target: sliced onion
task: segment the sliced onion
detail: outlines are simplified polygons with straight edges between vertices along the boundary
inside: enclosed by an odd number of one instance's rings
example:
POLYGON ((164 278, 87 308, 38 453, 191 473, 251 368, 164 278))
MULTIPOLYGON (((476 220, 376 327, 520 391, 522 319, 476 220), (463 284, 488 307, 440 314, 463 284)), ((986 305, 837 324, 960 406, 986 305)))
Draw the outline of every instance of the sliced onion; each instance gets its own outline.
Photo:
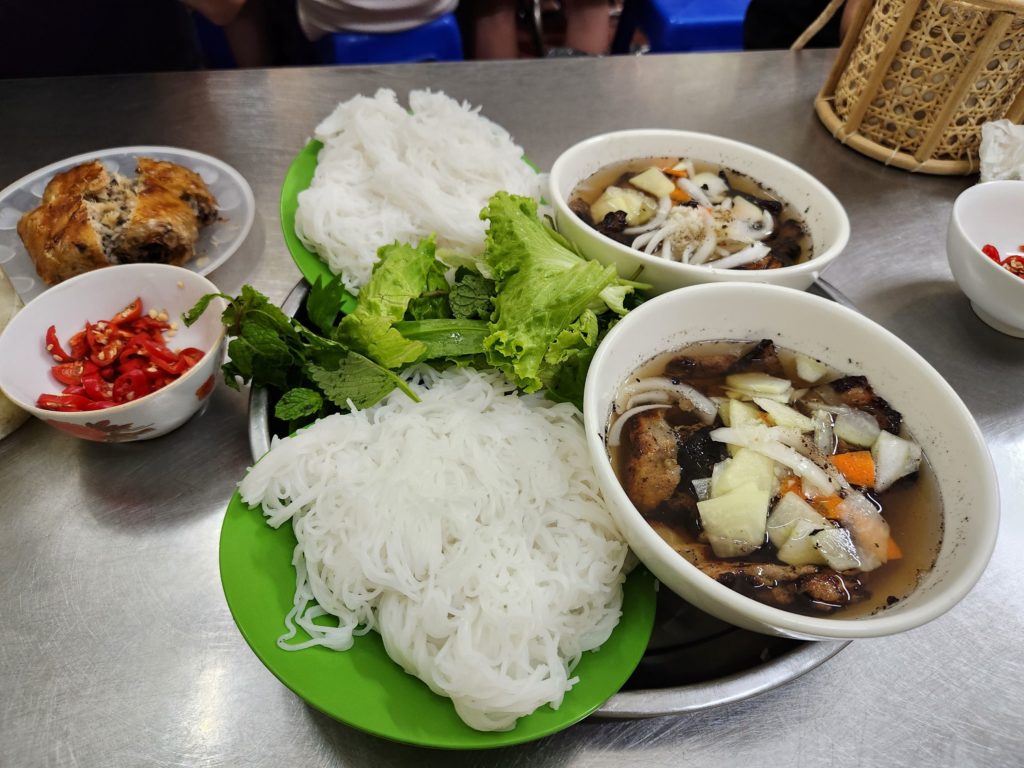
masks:
POLYGON ((641 405, 645 405, 657 403, 662 404, 671 404, 675 399, 673 394, 660 390, 653 390, 640 393, 630 398, 626 404, 624 410, 627 411, 641 405))
POLYGON ((621 415, 613 425, 608 434, 607 443, 608 447, 616 447, 620 445, 622 431, 627 421, 635 415, 641 412, 649 410, 669 408, 673 406, 661 404, 650 404, 636 407, 628 410, 621 415))
POLYGON ((718 176, 710 172, 703 172, 693 176, 692 180, 694 184, 699 186, 706 194, 711 201, 715 203, 720 203, 728 197, 729 191, 727 183, 718 176))
POLYGON ((700 205, 708 207, 712 206, 711 202, 704 190, 690 179, 683 177, 678 177, 676 181, 677 186, 686 193, 696 202, 700 205))
POLYGON ((653 255, 655 250, 662 242, 666 238, 670 236, 679 230, 681 225, 677 224, 668 224, 656 232, 654 237, 648 242, 643 251, 649 255, 653 255))
POLYGON ((847 443, 863 448, 870 448, 875 442, 881 430, 875 417, 863 411, 851 408, 844 412, 836 415, 835 422, 835 433, 847 443))
POLYGON ((631 382, 622 388, 615 402, 616 409, 621 411, 627 406, 631 399, 640 394, 653 391, 661 391, 673 394, 678 398, 688 401, 693 407, 704 423, 709 424, 713 422, 717 414, 717 405, 711 400, 693 387, 681 382, 674 382, 670 379, 665 377, 648 377, 631 382))
POLYGON ((630 246, 635 249, 640 250, 655 236, 656 232, 654 231, 650 231, 636 237, 630 246))
POLYGON ((770 248, 766 245, 762 243, 756 243, 727 257, 708 263, 708 266, 720 269, 727 269, 741 266, 761 260, 770 252, 770 248))
POLYGON ((811 459, 779 441, 771 439, 767 428, 745 427, 743 428, 719 428, 709 433, 712 440, 751 449, 788 467, 816 492, 825 495, 836 493, 837 487, 827 473, 811 459))
POLYGON ((700 246, 693 255, 690 263, 695 264, 704 264, 707 260, 714 252, 718 242, 715 231, 714 221, 712 217, 709 213, 705 212, 704 221, 704 238, 700 246))
POLYGON ((658 228, 663 224, 671 208, 671 199, 668 195, 658 198, 658 205, 654 217, 644 224, 632 227, 628 227, 623 230, 623 234, 628 235, 632 235, 644 233, 658 228))
POLYGON ((814 439, 817 450, 824 455, 831 455, 835 449, 835 437, 833 429, 833 424, 831 416, 828 412, 822 409, 815 409, 812 419, 814 426, 814 439))

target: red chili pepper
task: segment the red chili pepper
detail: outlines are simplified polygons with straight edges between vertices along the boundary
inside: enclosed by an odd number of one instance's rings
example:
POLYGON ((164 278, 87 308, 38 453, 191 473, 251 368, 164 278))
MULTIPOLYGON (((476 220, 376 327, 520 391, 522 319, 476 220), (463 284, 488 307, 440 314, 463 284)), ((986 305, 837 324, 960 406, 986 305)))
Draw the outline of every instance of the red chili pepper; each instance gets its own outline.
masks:
POLYGON ((178 355, 164 345, 150 340, 143 340, 142 345, 146 350, 154 361, 161 360, 173 364, 178 361, 178 355))
POLYGON ((141 316, 142 308, 142 303, 140 298, 136 298, 127 306, 115 315, 111 320, 111 324, 118 325, 136 320, 141 316))
POLYGON ((185 357, 189 359, 189 367, 194 366, 205 354, 201 349, 189 347, 184 349, 179 352, 179 356, 185 357))
POLYGON ((86 396, 93 400, 114 400, 112 383, 102 378, 98 373, 93 373, 82 376, 81 382, 85 392, 86 396))
POLYGON ((70 356, 76 360, 80 360, 88 355, 88 347, 84 330, 73 335, 69 340, 70 356))
POLYGON ((58 411, 73 411, 84 410, 92 401, 82 395, 68 394, 55 395, 47 394, 42 394, 37 399, 37 406, 42 409, 58 411))
POLYGON ((1024 257, 1015 255, 1007 257, 1001 265, 1008 271, 1018 277, 1024 278, 1024 257))
POLYGON ((1001 264, 1001 258, 998 249, 994 246, 990 244, 986 244, 981 249, 984 254, 998 264, 1001 264))
POLYGON ((103 367, 109 366, 116 363, 125 345, 125 340, 116 338, 111 340, 101 348, 93 352, 90 356, 90 360, 98 366, 103 367))
POLYGON ((51 325, 47 330, 45 336, 45 347, 47 352, 52 355, 55 360, 63 363, 72 362, 74 358, 66 353, 61 346, 56 334, 55 326, 51 325))
POLYGON ((113 386, 113 399, 117 402, 129 402, 143 397, 152 391, 149 381, 144 372, 140 370, 131 370, 118 377, 113 386))
POLYGON ((119 403, 109 400, 100 400, 96 401, 91 401, 80 410, 89 411, 101 410, 118 405, 119 403))
POLYGON ((47 349, 59 363, 51 369, 54 378, 66 386, 60 395, 43 394, 37 400, 38 407, 64 411, 96 410, 139 399, 169 384, 196 364, 204 355, 202 350, 190 347, 176 352, 167 347, 164 334, 170 327, 169 322, 144 314, 141 300, 137 298, 109 321, 89 322, 69 340, 70 354, 61 349, 54 326, 46 334, 47 349))
POLYGON ((80 383, 82 376, 85 371, 85 362, 81 361, 73 361, 58 364, 52 367, 51 371, 55 379, 59 382, 66 385, 75 385, 80 383))

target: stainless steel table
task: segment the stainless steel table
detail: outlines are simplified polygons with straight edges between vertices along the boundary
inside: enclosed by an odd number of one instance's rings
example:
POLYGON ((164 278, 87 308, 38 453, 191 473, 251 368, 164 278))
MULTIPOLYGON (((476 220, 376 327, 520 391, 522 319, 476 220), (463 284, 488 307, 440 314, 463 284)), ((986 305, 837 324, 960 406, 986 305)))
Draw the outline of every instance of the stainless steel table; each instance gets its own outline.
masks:
POLYGON ((248 281, 280 302, 299 277, 279 235, 278 190, 286 168, 318 120, 340 100, 387 85, 401 93, 427 85, 482 106, 485 114, 508 128, 542 169, 565 147, 594 133, 630 127, 674 127, 712 132, 758 145, 804 166, 833 189, 849 211, 853 232, 848 250, 826 275, 866 314, 902 337, 946 376, 980 422, 998 468, 1004 517, 994 560, 977 588, 953 611, 930 625, 894 638, 856 642, 821 668, 757 698, 688 715, 631 721, 589 721, 538 743, 486 753, 445 754, 388 743, 348 728, 312 710, 280 684, 251 653, 231 620, 219 586, 217 555, 221 518, 234 485, 249 464, 245 397, 221 386, 207 411, 177 432, 152 442, 120 446, 87 444, 32 421, 0 444, 0 765, 168 766, 391 765, 538 765, 1024 766, 1024 596, 1016 570, 1024 540, 1018 499, 1024 496, 1023 342, 1002 336, 978 321, 950 276, 943 247, 949 204, 971 180, 910 175, 862 157, 834 142, 813 115, 812 100, 828 70, 833 53, 812 51, 343 69, 301 69, 0 82, 0 187, 47 163, 82 152, 117 145, 171 144, 216 155, 239 169, 253 185, 259 211, 254 235, 244 249, 211 277, 231 293, 248 281))

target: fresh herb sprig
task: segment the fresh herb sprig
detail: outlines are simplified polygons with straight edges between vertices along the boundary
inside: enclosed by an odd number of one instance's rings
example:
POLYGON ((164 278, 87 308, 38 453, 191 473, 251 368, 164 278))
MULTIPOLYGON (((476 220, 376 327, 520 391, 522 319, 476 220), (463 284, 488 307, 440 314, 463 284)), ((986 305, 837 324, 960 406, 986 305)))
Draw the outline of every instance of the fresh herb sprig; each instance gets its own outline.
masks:
POLYGON ((183 318, 187 326, 193 324, 217 296, 229 301, 221 317, 229 337, 228 361, 222 368, 226 383, 237 390, 243 384, 268 388, 276 404, 274 414, 292 430, 330 413, 373 406, 397 388, 416 400, 416 396, 396 372, 412 363, 429 360, 436 365, 482 362, 493 283, 467 269, 460 269, 451 287, 445 277, 446 267, 436 259, 432 238, 414 246, 397 243, 381 248, 374 272, 356 301, 339 278, 318 281, 310 288, 301 318, 290 318, 254 287, 245 285, 237 297, 213 293, 203 297, 183 318))

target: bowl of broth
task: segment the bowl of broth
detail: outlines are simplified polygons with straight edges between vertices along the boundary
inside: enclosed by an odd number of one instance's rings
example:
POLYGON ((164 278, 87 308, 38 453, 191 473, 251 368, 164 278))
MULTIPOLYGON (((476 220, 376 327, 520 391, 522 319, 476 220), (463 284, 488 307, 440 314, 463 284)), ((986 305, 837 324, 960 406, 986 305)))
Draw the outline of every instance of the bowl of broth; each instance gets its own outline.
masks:
POLYGON ((821 182, 792 163, 756 147, 713 135, 673 130, 630 130, 594 136, 569 148, 553 163, 548 188, 557 229, 589 258, 615 266, 621 276, 651 285, 655 294, 681 287, 710 282, 761 282, 805 290, 844 249, 849 237, 849 222, 842 204, 821 182))
POLYGON ((588 444, 606 500, 633 551, 666 586, 702 610, 744 629, 802 639, 846 639, 887 635, 920 626, 952 608, 980 578, 994 547, 999 515, 998 485, 985 442, 969 411, 944 379, 905 343, 867 318, 828 300, 774 286, 754 284, 710 284, 657 296, 622 319, 599 346, 587 376, 584 409, 588 444))

